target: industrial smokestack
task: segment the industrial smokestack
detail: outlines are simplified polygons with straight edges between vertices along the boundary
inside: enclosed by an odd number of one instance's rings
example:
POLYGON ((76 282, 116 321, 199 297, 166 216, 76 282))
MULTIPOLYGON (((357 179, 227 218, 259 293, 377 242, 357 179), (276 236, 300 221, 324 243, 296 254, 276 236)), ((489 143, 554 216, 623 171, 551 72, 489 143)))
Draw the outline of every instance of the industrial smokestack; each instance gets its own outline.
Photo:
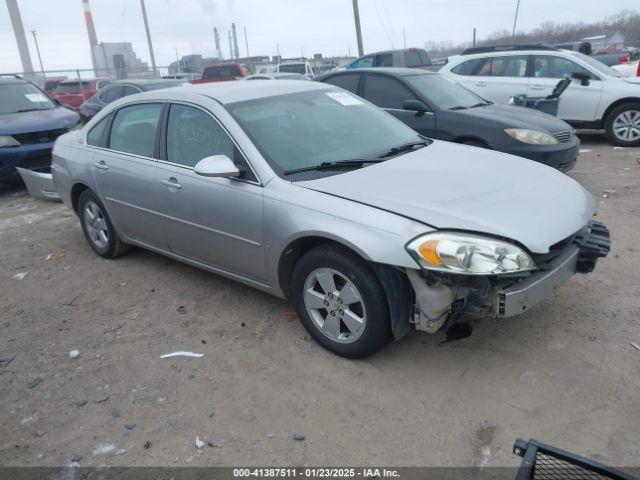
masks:
POLYGON ((98 69, 97 68, 95 53, 95 49, 98 45, 98 42, 89 3, 89 0, 82 0, 83 7, 88 36, 91 50, 91 54, 92 62, 94 70, 98 69))
POLYGON ((219 34, 217 28, 214 27, 214 34, 215 48, 219 59, 222 59, 223 55, 222 54, 220 43, 220 39, 219 34))
POLYGON ((228 30, 229 49, 229 58, 232 59, 233 59, 233 47, 231 31, 228 30))
POLYGON ((238 45, 236 28, 235 23, 232 23, 232 28, 233 46, 233 50, 234 58, 239 58, 239 50, 238 45))
POLYGON ((33 69, 28 46, 24 29, 22 22, 17 0, 6 0, 7 7, 12 25, 18 48, 24 74, 25 73, 33 73, 33 69))

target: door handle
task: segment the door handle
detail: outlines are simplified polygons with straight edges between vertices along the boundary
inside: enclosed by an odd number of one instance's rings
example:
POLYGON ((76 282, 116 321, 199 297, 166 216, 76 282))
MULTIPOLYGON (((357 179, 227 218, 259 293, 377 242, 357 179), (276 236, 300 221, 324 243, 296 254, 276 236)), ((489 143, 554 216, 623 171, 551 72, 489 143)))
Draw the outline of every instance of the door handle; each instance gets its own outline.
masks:
POLYGON ((108 170, 109 168, 106 163, 106 162, 102 160, 98 162, 96 162, 94 163, 94 167, 101 170, 108 170))
POLYGON ((483 82, 478 82, 474 84, 475 86, 479 87, 483 87, 487 86, 487 83, 483 82))
POLYGON ((542 85, 533 85, 531 88, 531 90, 543 90, 546 88, 542 85))
POLYGON ((169 188, 181 189, 182 187, 174 177, 169 178, 171 179, 163 179, 159 181, 165 186, 169 188))

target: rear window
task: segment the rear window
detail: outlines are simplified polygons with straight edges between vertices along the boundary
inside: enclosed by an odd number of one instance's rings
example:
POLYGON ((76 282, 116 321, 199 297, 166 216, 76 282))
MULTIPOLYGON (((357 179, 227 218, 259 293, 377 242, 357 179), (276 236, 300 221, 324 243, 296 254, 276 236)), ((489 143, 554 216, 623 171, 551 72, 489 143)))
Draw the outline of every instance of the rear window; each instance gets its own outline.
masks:
POLYGON ((306 72, 306 65, 301 63, 302 64, 288 64, 280 65, 279 68, 279 72, 292 73, 305 74, 306 72))
POLYGON ((407 67, 412 67, 427 66, 431 65, 431 61, 426 51, 412 50, 405 52, 405 63, 407 67))
POLYGON ((55 89, 55 93, 81 93, 82 89, 86 90, 91 88, 91 85, 89 81, 83 81, 81 82, 63 82, 58 84, 55 89))
POLYGON ((202 79, 210 79, 232 77, 241 76, 241 73, 238 67, 234 65, 225 66, 207 67, 203 72, 202 79))

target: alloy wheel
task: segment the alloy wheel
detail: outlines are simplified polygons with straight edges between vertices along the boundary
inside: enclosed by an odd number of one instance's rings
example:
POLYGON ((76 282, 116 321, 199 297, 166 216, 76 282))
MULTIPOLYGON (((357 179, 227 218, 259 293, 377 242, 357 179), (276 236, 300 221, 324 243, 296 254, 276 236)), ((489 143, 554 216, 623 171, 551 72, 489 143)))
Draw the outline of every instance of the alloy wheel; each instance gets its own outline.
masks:
POLYGON ((355 284, 344 275, 336 270, 328 268, 320 268, 311 272, 305 280, 303 297, 306 311, 319 331, 332 340, 341 343, 353 343, 361 337, 365 329, 367 317, 363 299, 355 284))
POLYGON ((627 142, 633 142, 640 139, 640 111, 636 110, 626 110, 618 115, 614 120, 612 128, 617 139, 627 142))
POLYGON ((100 207, 94 201, 88 201, 85 205, 83 213, 83 217, 86 230, 91 241, 98 249, 102 249, 106 248, 109 242, 109 233, 106 219, 100 207))

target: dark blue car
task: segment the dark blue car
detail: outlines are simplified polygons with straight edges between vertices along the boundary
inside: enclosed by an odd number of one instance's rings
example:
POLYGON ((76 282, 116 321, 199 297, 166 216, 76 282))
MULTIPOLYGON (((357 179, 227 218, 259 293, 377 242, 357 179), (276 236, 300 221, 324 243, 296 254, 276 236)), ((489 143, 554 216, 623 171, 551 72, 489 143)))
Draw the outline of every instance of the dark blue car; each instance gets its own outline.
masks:
POLYGON ((18 77, 1 77, 0 82, 0 182, 13 182, 19 178, 15 167, 33 168, 51 165, 51 151, 56 138, 77 126, 80 119, 78 114, 74 111, 63 107, 51 99, 35 85, 18 77))

